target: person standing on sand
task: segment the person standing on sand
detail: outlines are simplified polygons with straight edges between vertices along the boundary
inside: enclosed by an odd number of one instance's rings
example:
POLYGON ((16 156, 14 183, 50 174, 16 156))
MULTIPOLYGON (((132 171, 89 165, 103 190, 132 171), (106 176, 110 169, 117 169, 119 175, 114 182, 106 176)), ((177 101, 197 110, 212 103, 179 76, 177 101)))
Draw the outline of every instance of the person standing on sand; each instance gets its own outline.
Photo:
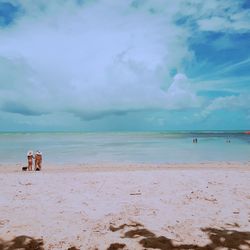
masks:
POLYGON ((27 155, 28 163, 28 171, 32 171, 33 164, 33 160, 34 156, 33 155, 33 151, 29 150, 31 151, 28 151, 27 155))
POLYGON ((35 171, 40 171, 41 170, 42 158, 42 153, 38 150, 35 155, 35 171))

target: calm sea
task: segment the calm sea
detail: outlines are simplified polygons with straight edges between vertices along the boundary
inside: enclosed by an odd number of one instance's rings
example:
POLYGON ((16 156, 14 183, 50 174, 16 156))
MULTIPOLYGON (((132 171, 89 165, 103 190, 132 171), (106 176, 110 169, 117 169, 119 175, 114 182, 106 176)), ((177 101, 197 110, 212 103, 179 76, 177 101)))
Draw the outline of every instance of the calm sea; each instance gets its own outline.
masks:
POLYGON ((140 133, 136 132, 92 133, 29 133, 0 133, 0 164, 11 163, 20 164, 26 164, 26 154, 29 149, 35 151, 38 149, 43 152, 44 162, 51 163, 72 163, 76 164, 81 163, 113 163, 117 162, 122 163, 188 163, 223 161, 234 161, 245 162, 250 161, 250 136, 238 131, 228 132, 218 131, 188 132, 184 132, 156 132, 140 133), (197 138, 199 143, 192 143, 193 138, 197 138))

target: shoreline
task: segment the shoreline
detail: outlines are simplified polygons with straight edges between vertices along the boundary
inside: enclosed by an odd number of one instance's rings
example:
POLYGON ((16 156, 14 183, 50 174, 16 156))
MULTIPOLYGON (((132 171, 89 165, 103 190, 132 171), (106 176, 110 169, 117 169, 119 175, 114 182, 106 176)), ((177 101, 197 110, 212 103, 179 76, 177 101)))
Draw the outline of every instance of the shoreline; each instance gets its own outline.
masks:
MULTIPOLYGON (((190 170, 195 169, 193 170, 217 169, 217 170, 224 169, 243 169, 250 170, 250 161, 246 162, 212 162, 190 163, 97 163, 89 164, 91 163, 73 164, 48 164, 46 163, 42 164, 42 171, 47 173, 52 172, 111 172, 134 171, 143 171, 166 170, 184 170, 188 169, 190 170)), ((26 164, 13 164, 10 163, 6 164, 0 164, 0 173, 21 172, 27 173, 30 171, 22 171, 22 167, 26 164)))

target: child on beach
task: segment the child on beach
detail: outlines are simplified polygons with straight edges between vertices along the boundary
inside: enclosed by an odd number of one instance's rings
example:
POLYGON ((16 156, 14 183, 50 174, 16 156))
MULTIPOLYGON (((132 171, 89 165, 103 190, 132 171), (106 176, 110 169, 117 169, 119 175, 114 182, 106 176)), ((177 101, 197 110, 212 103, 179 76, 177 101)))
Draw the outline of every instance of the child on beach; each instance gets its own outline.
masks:
POLYGON ((39 151, 37 151, 35 155, 35 171, 40 171, 41 170, 42 158, 42 153, 39 151))
POLYGON ((33 163, 33 157, 34 159, 33 155, 33 151, 29 150, 31 151, 28 151, 27 155, 28 163, 28 170, 31 171, 32 171, 33 163))

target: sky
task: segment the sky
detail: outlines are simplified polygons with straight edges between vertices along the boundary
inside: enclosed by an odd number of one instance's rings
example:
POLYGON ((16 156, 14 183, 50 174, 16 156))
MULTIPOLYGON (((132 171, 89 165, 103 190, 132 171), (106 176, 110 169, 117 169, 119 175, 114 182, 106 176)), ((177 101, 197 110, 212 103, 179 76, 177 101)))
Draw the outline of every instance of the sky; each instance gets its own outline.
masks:
POLYGON ((0 0, 0 131, 152 131, 175 130, 250 130, 250 0, 175 0, 52 0, 0 0))

